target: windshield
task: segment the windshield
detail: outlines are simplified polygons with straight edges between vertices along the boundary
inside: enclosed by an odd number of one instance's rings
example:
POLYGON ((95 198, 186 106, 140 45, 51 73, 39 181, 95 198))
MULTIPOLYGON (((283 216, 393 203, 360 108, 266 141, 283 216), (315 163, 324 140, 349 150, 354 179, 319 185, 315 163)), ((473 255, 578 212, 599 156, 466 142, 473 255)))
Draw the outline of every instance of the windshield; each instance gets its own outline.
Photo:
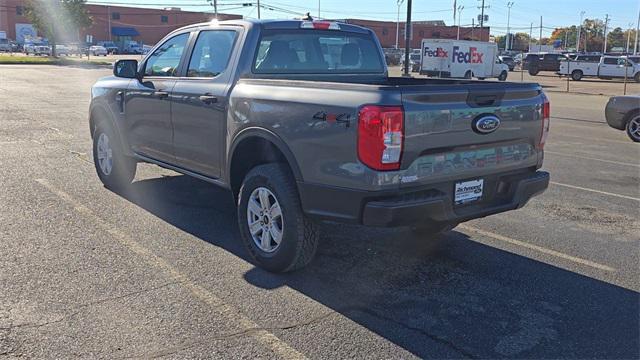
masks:
POLYGON ((292 74, 353 73, 383 73, 385 69, 377 45, 370 35, 336 31, 327 31, 305 30, 269 30, 265 31, 259 45, 253 67, 255 73, 271 74, 286 73, 292 74))

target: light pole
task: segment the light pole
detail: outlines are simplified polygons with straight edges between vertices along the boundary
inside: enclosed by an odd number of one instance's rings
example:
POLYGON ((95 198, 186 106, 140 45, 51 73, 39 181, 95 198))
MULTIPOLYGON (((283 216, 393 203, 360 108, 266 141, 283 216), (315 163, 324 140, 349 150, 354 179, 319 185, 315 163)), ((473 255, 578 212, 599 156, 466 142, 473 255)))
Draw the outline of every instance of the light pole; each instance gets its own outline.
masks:
POLYGON ((634 24, 633 23, 629 23, 629 26, 627 39, 626 50, 626 54, 628 55, 630 54, 629 49, 630 51, 630 42, 631 32, 634 24))
POLYGON ((640 28, 640 9, 639 7, 638 14, 638 18, 636 22, 635 43, 634 41, 634 55, 638 54, 637 53, 638 39, 638 35, 640 28))
POLYGON ((507 51, 510 50, 511 46, 510 24, 510 12, 511 8, 514 4, 514 2, 512 1, 507 3, 508 11, 507 31, 507 34, 505 48, 507 51))
POLYGON ((460 27, 461 23, 462 11, 464 8, 464 6, 463 5, 459 5, 457 9, 458 11, 458 19, 457 36, 457 40, 460 40, 460 27))
POLYGON ((404 0, 397 0, 397 20, 396 37, 395 48, 398 49, 399 43, 399 26, 400 12, 400 8, 404 0))
POLYGON ((581 11, 580 14, 580 21, 578 29, 577 38, 576 49, 576 53, 579 53, 579 49, 581 38, 581 32, 583 20, 583 17, 585 13, 585 11, 581 11))
POLYGON ((607 13, 605 17, 604 30, 604 40, 603 51, 603 55, 606 54, 607 50, 607 33, 609 20, 609 16, 607 13))

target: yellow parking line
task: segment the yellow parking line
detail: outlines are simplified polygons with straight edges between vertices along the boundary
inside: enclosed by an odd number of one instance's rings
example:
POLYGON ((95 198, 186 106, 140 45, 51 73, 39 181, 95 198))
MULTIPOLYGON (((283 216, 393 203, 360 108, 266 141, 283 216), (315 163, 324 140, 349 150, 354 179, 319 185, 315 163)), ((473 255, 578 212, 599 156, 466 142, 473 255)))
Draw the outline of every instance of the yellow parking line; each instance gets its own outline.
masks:
POLYGON ((630 196, 613 193, 597 190, 578 186, 561 183, 552 181, 550 181, 550 184, 579 190, 591 192, 621 198, 636 201, 640 201, 640 198, 632 197, 630 196))
POLYGON ((559 258, 608 272, 613 272, 617 270, 614 268, 588 260, 569 255, 553 250, 524 242, 491 232, 479 229, 468 225, 458 225, 457 228, 495 239, 501 241, 514 245, 522 247, 559 258))
POLYGON ((141 257, 150 265, 159 269, 171 278, 175 279, 179 285, 184 287, 203 302, 230 316, 233 320, 247 330, 247 334, 252 337, 264 346, 275 352, 279 357, 289 359, 305 359, 306 357, 270 332, 261 328, 254 322, 242 314, 238 310, 227 304, 203 287, 194 282, 160 257, 154 254, 131 237, 114 226, 99 217, 91 210, 76 200, 70 195, 54 186, 45 179, 36 179, 34 180, 72 207, 77 212, 91 220, 100 228, 108 233, 119 242, 141 257))
POLYGON ((545 149, 545 153, 547 153, 557 155, 582 159, 591 160, 609 163, 627 166, 638 167, 640 168, 640 164, 636 164, 623 162, 609 160, 578 155, 568 154, 546 150, 545 149))

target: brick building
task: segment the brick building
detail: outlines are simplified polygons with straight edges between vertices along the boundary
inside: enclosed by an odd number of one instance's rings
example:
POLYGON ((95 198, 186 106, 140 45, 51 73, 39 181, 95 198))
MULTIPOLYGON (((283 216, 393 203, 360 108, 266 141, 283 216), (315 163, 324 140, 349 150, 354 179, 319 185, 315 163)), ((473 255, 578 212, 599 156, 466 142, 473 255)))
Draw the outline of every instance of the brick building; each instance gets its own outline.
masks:
MULTIPOLYGON (((118 42, 126 40, 134 40, 147 44, 154 44, 168 33, 173 30, 183 26, 199 22, 210 21, 213 17, 213 13, 183 11, 177 8, 159 9, 140 8, 119 6, 93 5, 86 5, 87 11, 93 20, 93 24, 90 28, 83 30, 78 34, 68 34, 66 41, 77 41, 89 34, 93 36, 94 42, 108 40, 118 42)), ((0 0, 0 31, 6 31, 8 38, 22 42, 25 36, 34 36, 39 35, 24 15, 25 0, 0 0)), ((239 15, 224 14, 218 14, 220 20, 243 18, 239 15)))
MULTIPOLYGON (((458 26, 447 26, 441 21, 417 21, 412 23, 413 33, 411 44, 411 48, 420 48, 422 39, 427 38, 457 39, 458 26)), ((392 21, 378 21, 355 19, 344 19, 345 22, 369 28, 375 32, 384 48, 393 48, 396 43, 396 33, 397 23, 392 21)), ((490 28, 485 26, 481 29, 480 27, 460 27, 460 40, 474 40, 489 41, 490 28)), ((404 47, 404 35, 405 23, 400 21, 399 28, 399 47, 404 47)))

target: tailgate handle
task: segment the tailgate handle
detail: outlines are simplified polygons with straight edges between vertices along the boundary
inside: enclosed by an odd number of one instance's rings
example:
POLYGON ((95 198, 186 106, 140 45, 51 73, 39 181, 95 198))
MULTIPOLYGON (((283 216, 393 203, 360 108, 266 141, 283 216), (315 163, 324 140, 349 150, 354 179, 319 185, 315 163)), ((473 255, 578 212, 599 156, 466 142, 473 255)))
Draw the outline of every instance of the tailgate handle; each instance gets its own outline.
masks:
POLYGON ((498 98, 496 95, 480 95, 473 97, 470 101, 470 102, 477 106, 484 107, 489 106, 493 106, 498 98))

